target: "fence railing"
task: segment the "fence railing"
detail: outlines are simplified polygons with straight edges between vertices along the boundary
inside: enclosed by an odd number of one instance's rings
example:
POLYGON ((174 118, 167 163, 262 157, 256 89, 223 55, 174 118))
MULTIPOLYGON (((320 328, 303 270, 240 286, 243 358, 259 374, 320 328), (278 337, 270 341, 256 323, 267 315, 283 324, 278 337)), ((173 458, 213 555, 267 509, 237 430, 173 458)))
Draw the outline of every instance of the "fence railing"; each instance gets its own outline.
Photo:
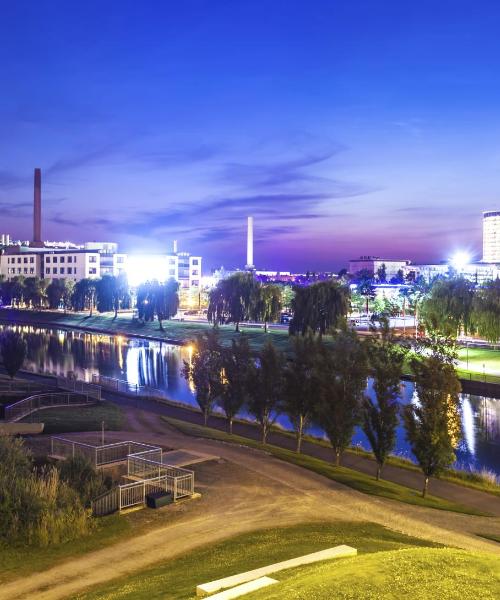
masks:
POLYGON ((56 383, 57 387, 63 389, 75 392, 84 393, 97 400, 101 401, 101 387, 92 383, 88 383, 83 381, 65 377, 56 377, 56 383))
POLYGON ((95 403, 95 399, 85 394, 66 392, 55 392, 53 393, 38 394, 18 401, 9 405, 4 407, 4 415, 5 421, 14 422, 23 418, 36 411, 48 408, 68 406, 86 405, 95 403))
POLYGON ((51 455, 65 458, 80 455, 87 457, 97 468, 126 460, 127 464, 127 476, 129 482, 120 485, 95 499, 92 503, 93 515, 100 516, 141 504, 145 504, 147 494, 157 491, 164 491, 172 495, 174 501, 194 494, 194 472, 189 470, 162 463, 162 448, 129 440, 98 446, 57 436, 51 436, 51 455), (139 481, 129 481, 135 478, 139 481))
POLYGON ((162 396, 165 392, 158 388, 150 386, 131 383, 125 380, 119 379, 98 374, 92 374, 92 383, 114 391, 136 395, 157 395, 162 396))
POLYGON ((25 380, 16 380, 6 379, 0 378, 0 392, 26 392, 28 393, 34 391, 41 392, 46 391, 53 390, 55 386, 51 386, 47 384, 43 383, 39 383, 35 381, 25 380))

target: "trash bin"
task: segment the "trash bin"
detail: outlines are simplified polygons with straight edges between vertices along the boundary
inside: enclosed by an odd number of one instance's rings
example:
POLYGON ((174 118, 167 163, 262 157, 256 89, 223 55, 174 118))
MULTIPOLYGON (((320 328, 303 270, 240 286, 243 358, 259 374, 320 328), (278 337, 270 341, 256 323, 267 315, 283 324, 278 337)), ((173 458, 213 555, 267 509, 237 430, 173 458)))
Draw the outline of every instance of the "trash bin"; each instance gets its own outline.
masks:
POLYGON ((152 508, 159 508, 163 506, 167 505, 172 502, 172 495, 167 492, 157 492, 151 493, 146 495, 146 503, 147 507, 152 508))

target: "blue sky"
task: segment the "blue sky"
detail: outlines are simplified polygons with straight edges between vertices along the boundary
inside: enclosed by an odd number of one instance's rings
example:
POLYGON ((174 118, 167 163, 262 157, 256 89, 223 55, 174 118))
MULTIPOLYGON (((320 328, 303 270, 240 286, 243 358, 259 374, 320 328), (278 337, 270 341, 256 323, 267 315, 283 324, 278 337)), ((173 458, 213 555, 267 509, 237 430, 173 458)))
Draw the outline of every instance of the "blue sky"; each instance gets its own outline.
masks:
POLYGON ((481 211, 500 208, 500 5, 494 2, 451 1, 421 2, 184 0, 180 2, 2 2, 0 25, 0 230, 27 239, 31 234, 32 170, 37 165, 43 170, 44 238, 118 241, 127 251, 169 249, 176 238, 181 248, 204 255, 207 267, 244 265, 246 215, 254 215, 256 234, 255 260, 258 267, 299 270, 341 268, 349 258, 364 254, 428 261, 444 259, 457 248, 468 248, 480 259, 481 211))

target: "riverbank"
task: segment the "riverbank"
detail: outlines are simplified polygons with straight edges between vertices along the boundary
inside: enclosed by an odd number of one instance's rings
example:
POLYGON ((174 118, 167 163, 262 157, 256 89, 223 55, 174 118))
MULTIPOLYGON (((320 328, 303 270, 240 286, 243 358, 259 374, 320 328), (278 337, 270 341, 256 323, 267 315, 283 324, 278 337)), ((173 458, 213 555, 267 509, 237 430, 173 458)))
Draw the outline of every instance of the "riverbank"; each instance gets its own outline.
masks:
MULTIPOLYGON (((105 335, 131 337, 180 345, 187 345, 199 335, 212 329, 209 323, 181 321, 165 321, 161 331, 157 321, 144 323, 128 315, 118 315, 115 319, 113 313, 95 314, 90 317, 87 313, 66 313, 48 310, 38 311, 22 309, 1 308, 0 313, 0 323, 9 324, 41 326, 65 329, 75 329, 86 332, 105 335)), ((500 376, 496 375, 496 369, 500 363, 500 351, 491 349, 481 349, 480 353, 470 355, 470 370, 459 368, 457 372, 462 384, 463 392, 500 399, 500 376), (485 372, 474 371, 472 360, 481 361, 485 372), (491 365, 492 373, 487 372, 491 365)), ((274 329, 265 332, 262 328, 241 326, 240 330, 247 336, 251 348, 255 353, 269 340, 282 351, 292 354, 292 347, 287 331, 274 329)), ((232 324, 218 327, 220 339, 223 345, 230 346, 233 339, 238 339, 239 335, 232 324)), ((411 380, 412 376, 404 376, 405 379, 411 380)))
MULTIPOLYGON (((180 345, 184 345, 194 340, 196 336, 212 329, 212 325, 205 323, 182 321, 164 321, 162 331, 157 321, 144 323, 127 315, 118 315, 115 319, 113 313, 95 314, 91 316, 87 313, 65 313, 58 311, 45 310, 41 311, 4 308, 0 310, 0 323, 40 326, 74 329, 106 335, 114 335, 129 336, 180 345)), ((246 335, 252 350, 257 351, 270 339, 281 351, 290 352, 291 346, 287 330, 272 329, 266 332, 261 328, 240 326, 240 331, 246 335)), ((217 327, 222 345, 230 346, 233 339, 237 339, 239 335, 235 330, 234 325, 225 325, 217 327)))

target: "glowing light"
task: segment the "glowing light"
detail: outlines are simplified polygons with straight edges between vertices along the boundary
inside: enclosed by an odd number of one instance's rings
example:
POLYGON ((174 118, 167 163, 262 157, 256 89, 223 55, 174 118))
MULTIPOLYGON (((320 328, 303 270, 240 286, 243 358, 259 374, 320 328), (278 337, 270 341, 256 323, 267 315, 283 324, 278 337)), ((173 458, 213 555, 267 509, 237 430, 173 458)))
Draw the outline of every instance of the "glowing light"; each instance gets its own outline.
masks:
POLYGON ((469 451, 472 455, 475 455, 475 436, 474 419, 471 404, 468 398, 464 396, 462 406, 462 424, 465 442, 469 451))
POLYGON ((125 339, 122 335, 117 335, 115 338, 117 344, 121 344, 124 343, 125 339))
POLYGON ((168 279, 168 257, 165 255, 130 255, 127 261, 126 268, 127 278, 129 283, 132 287, 136 287, 142 283, 149 281, 155 281, 163 282, 168 279))
POLYGON ((470 254, 464 251, 457 251, 452 257, 450 261, 451 265, 453 266, 456 271, 461 271, 471 262, 471 258, 470 254))

